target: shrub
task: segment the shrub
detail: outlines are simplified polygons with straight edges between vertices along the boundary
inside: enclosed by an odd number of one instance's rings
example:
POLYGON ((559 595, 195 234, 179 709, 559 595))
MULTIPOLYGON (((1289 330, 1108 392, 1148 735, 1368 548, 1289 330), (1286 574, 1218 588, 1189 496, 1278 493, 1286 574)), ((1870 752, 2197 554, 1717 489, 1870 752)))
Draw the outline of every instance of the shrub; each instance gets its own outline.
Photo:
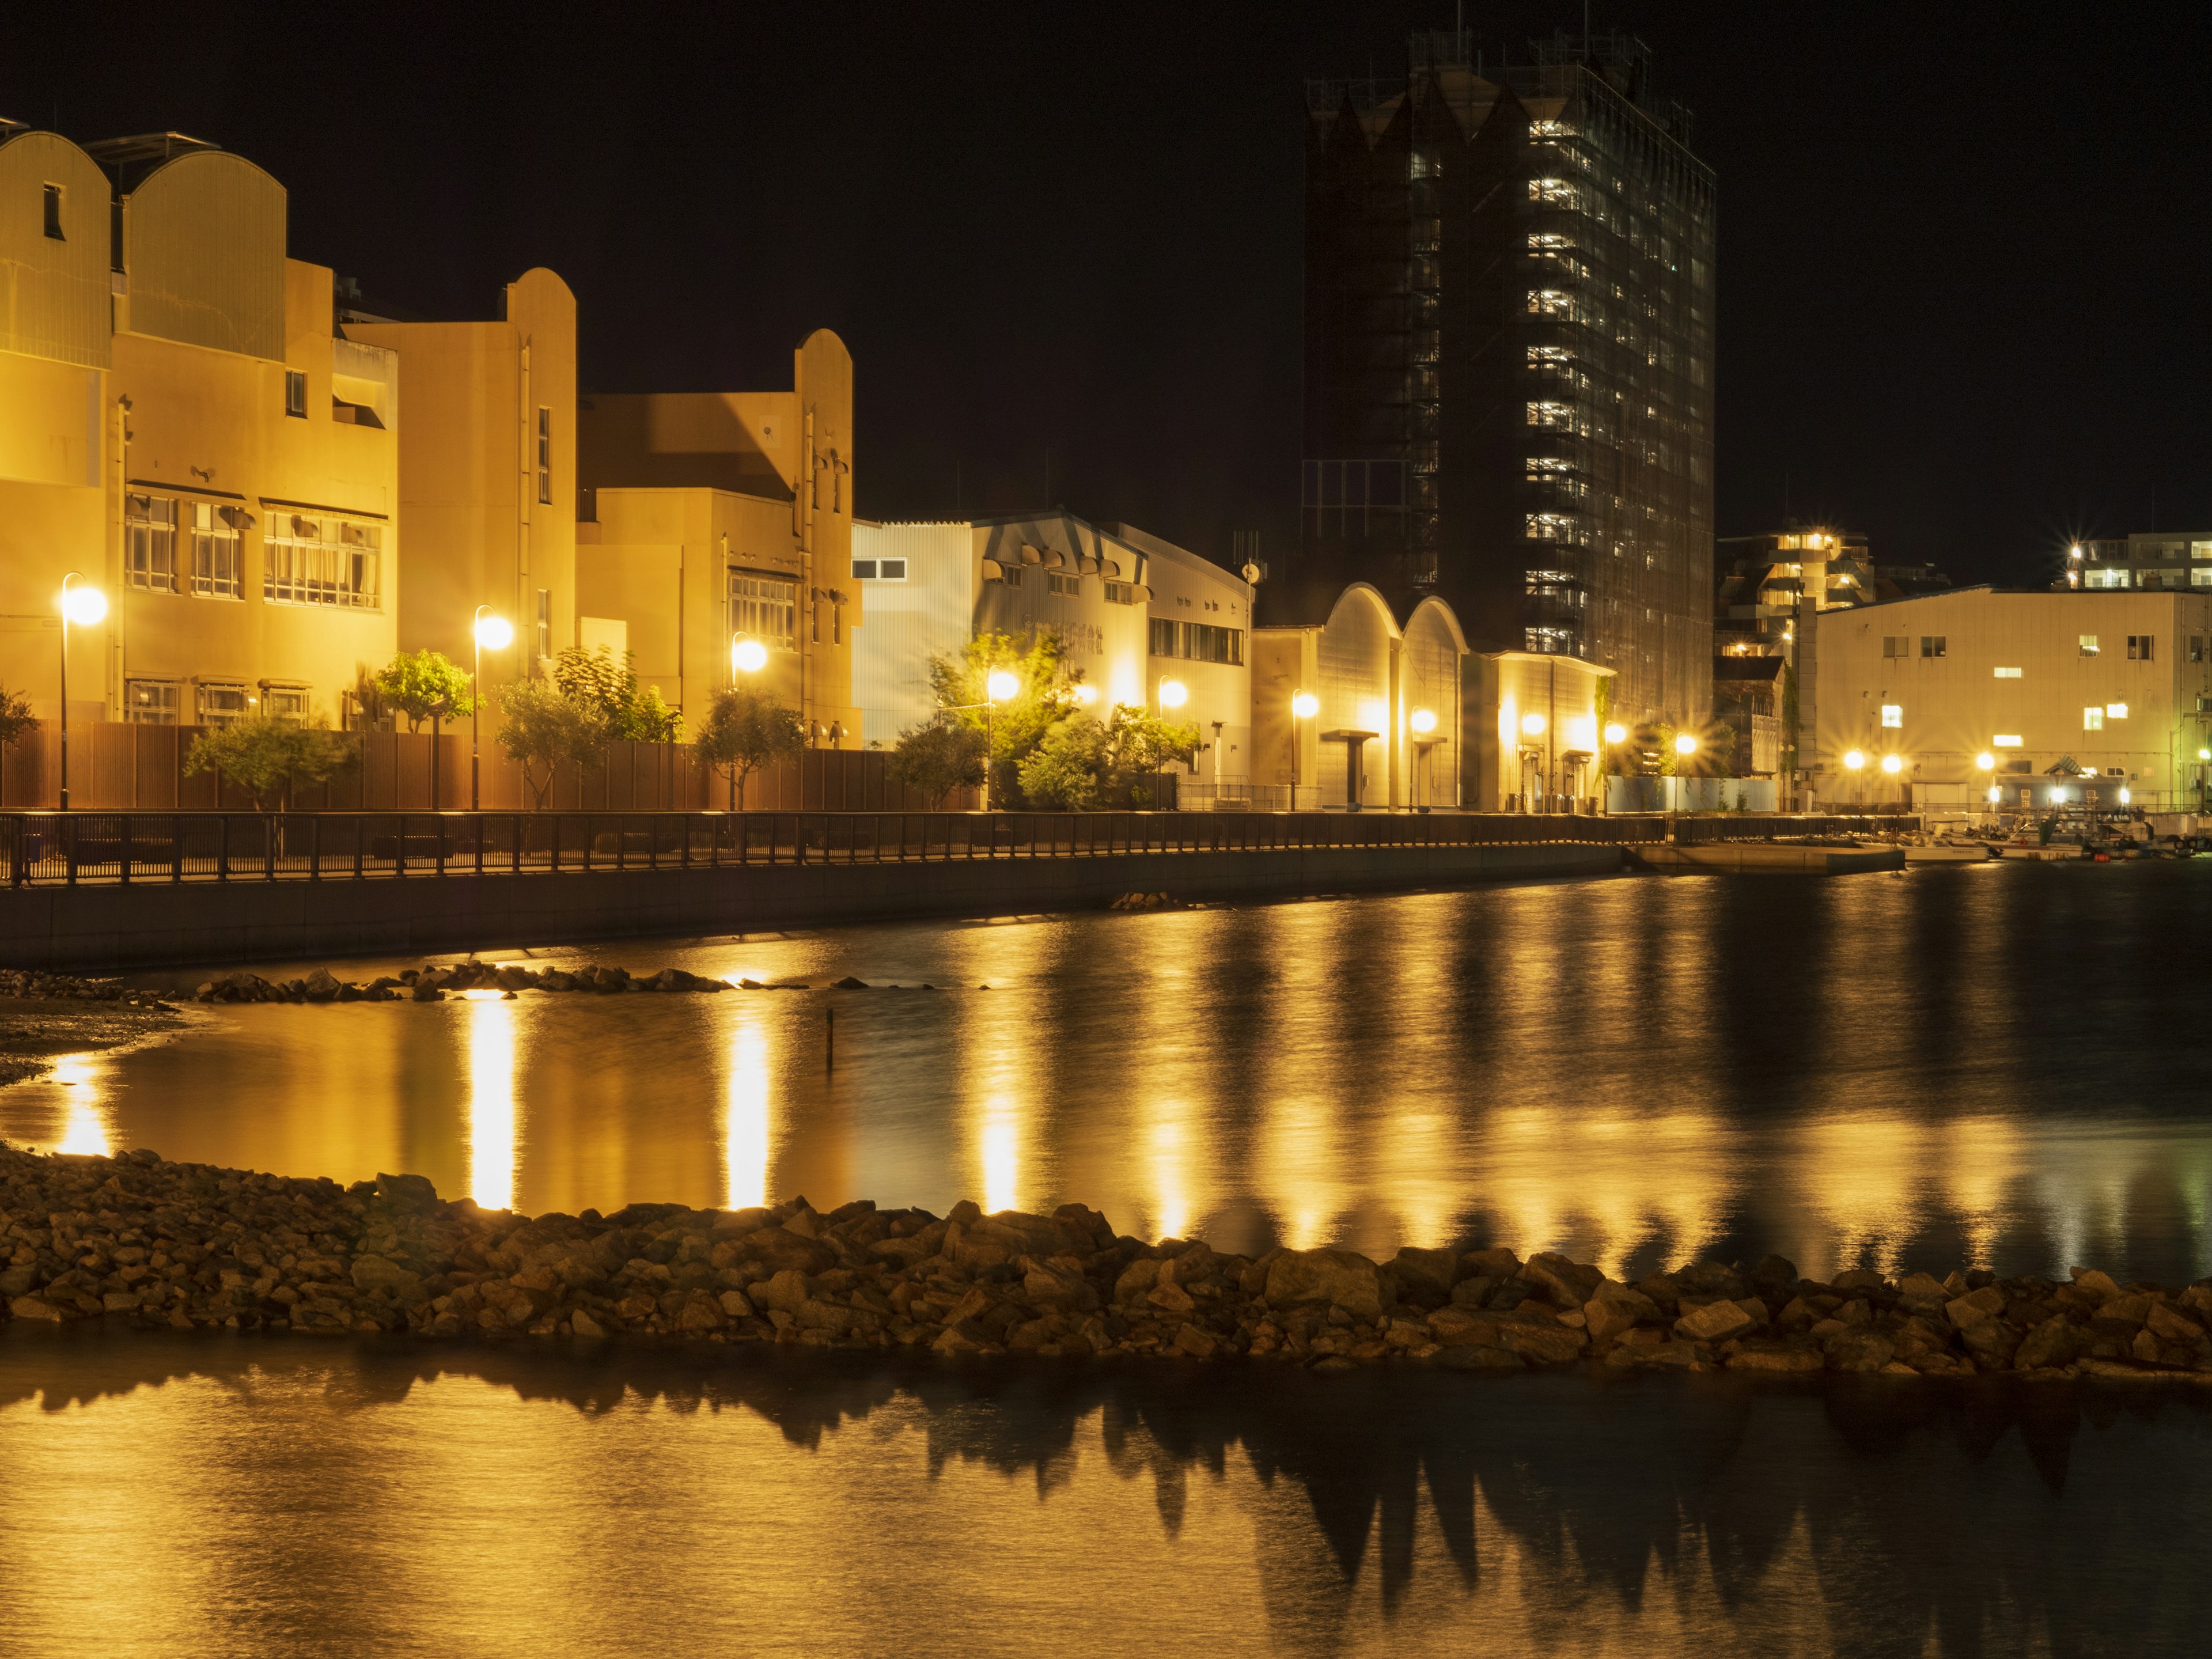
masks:
POLYGON ((929 722, 904 731, 892 750, 886 767, 891 777, 927 797, 933 810, 941 809, 945 797, 957 788, 980 787, 985 776, 983 732, 949 714, 941 714, 929 722))
POLYGON ((713 694, 707 716, 694 742, 695 751, 702 763, 723 774, 729 783, 733 807, 743 809, 745 784, 752 772, 781 757, 798 756, 806 745, 801 717, 766 693, 749 687, 721 688, 713 694))
POLYGON ((582 769, 595 764, 609 743, 606 719, 599 710, 541 681, 523 681, 506 688, 500 700, 501 722, 496 738, 503 752, 520 768, 525 787, 531 792, 534 810, 542 810, 560 765, 573 763, 582 769))
POLYGON ((374 685, 380 702, 408 718, 410 732, 416 731, 426 720, 434 722, 470 715, 476 708, 469 674, 439 652, 427 649, 399 654, 375 677, 374 685))
POLYGON ((204 732, 196 738, 184 764, 186 775, 213 770, 246 788, 258 811, 266 812, 282 807, 289 791, 299 785, 320 786, 350 768, 358 758, 357 750, 343 735, 329 730, 319 715, 305 723, 266 714, 250 715, 229 726, 204 732))

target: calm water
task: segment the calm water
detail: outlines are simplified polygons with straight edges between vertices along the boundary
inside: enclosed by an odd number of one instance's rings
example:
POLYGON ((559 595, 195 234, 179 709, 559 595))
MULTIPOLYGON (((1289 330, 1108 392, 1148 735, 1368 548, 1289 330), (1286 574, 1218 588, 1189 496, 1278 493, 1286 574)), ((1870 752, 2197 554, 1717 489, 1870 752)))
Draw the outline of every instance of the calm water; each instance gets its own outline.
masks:
POLYGON ((2098 1399, 2086 1413, 2061 1391, 1747 1393, 1723 1377, 1591 1385, 1580 1379, 1036 1364, 953 1368, 776 1364, 766 1356, 572 1353, 76 1332, 0 1334, 0 1552, 9 1584, 0 1651, 28 1656, 788 1655, 1439 1654, 2197 1655, 2212 1608, 2203 1564, 2212 1485, 2212 1413, 2201 1401, 2098 1399))
POLYGON ((1176 913, 847 929, 811 936, 606 947, 591 959, 823 984, 845 974, 915 988, 216 1009, 183 1041, 64 1065, 56 1079, 0 1090, 0 1138, 50 1147, 151 1146, 170 1156, 356 1180, 383 1170, 424 1172, 445 1192, 536 1212, 657 1200, 738 1206, 783 1196, 1038 1209, 1080 1199, 1142 1236, 1203 1234, 1227 1249, 1340 1242, 1373 1252, 1462 1239, 1560 1249, 1626 1270, 1708 1252, 1748 1260, 1775 1248, 1820 1276, 1852 1263, 2054 1271, 2083 1261, 2176 1282, 2212 1272, 2212 1111, 2201 1043, 2212 860, 2121 866, 2002 865, 1840 878, 1636 878, 1176 913))

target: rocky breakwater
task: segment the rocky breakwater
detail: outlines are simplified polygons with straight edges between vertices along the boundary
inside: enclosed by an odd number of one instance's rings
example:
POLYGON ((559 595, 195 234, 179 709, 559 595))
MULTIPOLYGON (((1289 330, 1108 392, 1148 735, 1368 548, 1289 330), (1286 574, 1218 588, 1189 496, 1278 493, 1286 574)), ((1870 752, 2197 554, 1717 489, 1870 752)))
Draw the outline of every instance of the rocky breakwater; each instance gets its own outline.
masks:
MULTIPOLYGON (((340 979, 322 967, 301 978, 272 981, 241 969, 198 985, 194 999, 202 1003, 276 1002, 433 1001, 472 991, 517 995, 523 991, 607 993, 716 993, 733 988, 727 981, 670 967, 649 975, 635 975, 623 968, 587 965, 573 969, 533 969, 514 963, 492 963, 471 960, 443 967, 429 966, 358 983, 340 979)), ((744 988, 767 988, 751 981, 743 981, 744 988)))
POLYGON ((1300 1364, 1327 1371, 1390 1362, 1501 1373, 1549 1366, 1810 1374, 1836 1370, 1959 1379, 1987 1371, 2212 1382, 2212 1280, 2172 1292, 2079 1269, 2067 1284, 1977 1273, 1892 1280, 1858 1270, 1819 1284, 1774 1257, 1749 1270, 1702 1262, 1625 1285, 1561 1255, 1407 1249, 1386 1263, 1340 1249, 1274 1250, 1255 1259, 1218 1252, 1200 1240, 1148 1243, 1115 1233, 1103 1215, 1078 1204, 1043 1215, 878 1209, 865 1200, 819 1213, 803 1200, 733 1212, 638 1203, 615 1213, 526 1217, 441 1200, 422 1176, 386 1176, 352 1186, 164 1161, 143 1151, 114 1158, 40 1157, 0 1148, 0 1303, 15 1322, 126 1318, 149 1324, 487 1337, 657 1338, 861 1348, 922 1347, 944 1354, 1132 1355, 1300 1364))

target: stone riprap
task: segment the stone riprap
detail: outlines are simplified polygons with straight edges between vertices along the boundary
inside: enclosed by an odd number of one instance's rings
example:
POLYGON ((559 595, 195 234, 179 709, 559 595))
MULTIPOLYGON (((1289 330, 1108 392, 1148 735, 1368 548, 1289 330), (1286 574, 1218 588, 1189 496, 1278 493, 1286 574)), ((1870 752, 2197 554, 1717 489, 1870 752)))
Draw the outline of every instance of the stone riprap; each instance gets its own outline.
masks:
MULTIPOLYGON (((444 966, 428 966, 358 983, 342 980, 320 967, 304 977, 273 981, 240 969, 199 984, 194 1000, 204 1003, 274 1002, 434 1001, 469 991, 493 991, 512 997, 526 991, 599 993, 716 993, 731 990, 812 989, 807 981, 726 981, 668 967, 650 975, 634 975, 626 969, 591 964, 572 969, 532 969, 520 963, 468 961, 444 966)), ((868 983, 849 975, 827 987, 833 989, 869 989, 868 983)), ((914 988, 934 990, 926 984, 914 988)))
POLYGON ((88 977, 36 970, 0 969, 0 997, 20 1000, 93 1001, 118 1003, 132 1006, 166 1007, 170 1006, 157 991, 125 987, 113 979, 88 977))
POLYGON ((2172 1291, 2078 1268, 2067 1284, 1978 1272, 1891 1279, 1858 1269, 1820 1284, 1771 1256, 1750 1270, 1703 1262, 1625 1285, 1560 1255, 1408 1249, 1381 1264, 1351 1251, 1277 1249, 1252 1260, 1194 1242, 1118 1237, 1097 1211, 1067 1204, 1050 1216, 982 1212, 965 1200, 943 1218, 857 1201, 822 1214, 803 1200, 733 1212, 640 1203, 612 1214, 525 1216, 440 1200, 422 1176, 386 1176, 352 1185, 167 1162, 146 1151, 108 1158, 36 1155, 0 1147, 0 1302, 14 1322, 125 1318, 155 1325, 473 1336, 638 1337, 877 1349, 903 1346, 947 1354, 1144 1355, 1302 1364, 1325 1370, 1391 1362, 1503 1373, 1547 1366, 1802 1375, 1833 1371, 1957 1378, 1988 1372, 2212 1382, 2212 1279, 2172 1291))

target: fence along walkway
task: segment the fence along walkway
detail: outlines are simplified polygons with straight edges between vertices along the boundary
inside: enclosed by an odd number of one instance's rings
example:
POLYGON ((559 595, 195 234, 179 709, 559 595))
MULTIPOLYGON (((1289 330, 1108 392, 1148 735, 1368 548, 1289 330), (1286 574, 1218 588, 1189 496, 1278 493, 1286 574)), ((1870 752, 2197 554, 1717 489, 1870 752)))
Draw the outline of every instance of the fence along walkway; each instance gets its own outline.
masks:
MULTIPOLYGON (((0 849, 13 886, 392 878, 467 874, 553 874, 757 866, 842 865, 1176 854, 1570 843, 1622 845, 1666 841, 1670 825, 1665 817, 1466 814, 1034 812, 682 812, 380 813, 0 813, 0 849)), ((1698 840, 1888 830, 1917 821, 1835 818, 1718 822, 1698 840)))

